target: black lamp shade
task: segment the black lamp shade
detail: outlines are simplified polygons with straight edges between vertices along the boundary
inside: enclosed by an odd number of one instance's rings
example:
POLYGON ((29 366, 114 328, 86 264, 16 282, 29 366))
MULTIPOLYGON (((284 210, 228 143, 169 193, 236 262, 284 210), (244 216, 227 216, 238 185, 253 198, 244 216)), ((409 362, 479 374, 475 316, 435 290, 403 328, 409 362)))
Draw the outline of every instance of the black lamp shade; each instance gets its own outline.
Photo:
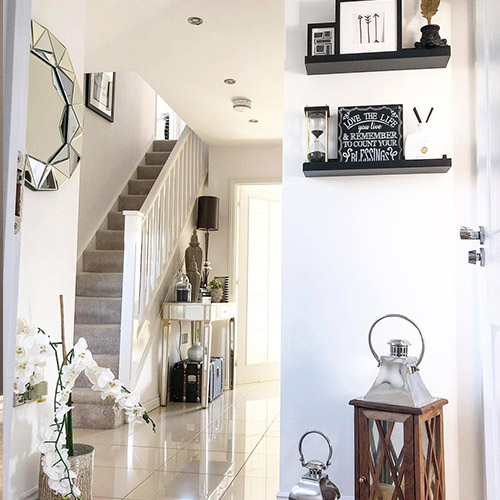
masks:
POLYGON ((203 196, 198 198, 198 210, 196 227, 201 230, 208 231, 217 231, 219 228, 219 198, 211 196, 203 196))

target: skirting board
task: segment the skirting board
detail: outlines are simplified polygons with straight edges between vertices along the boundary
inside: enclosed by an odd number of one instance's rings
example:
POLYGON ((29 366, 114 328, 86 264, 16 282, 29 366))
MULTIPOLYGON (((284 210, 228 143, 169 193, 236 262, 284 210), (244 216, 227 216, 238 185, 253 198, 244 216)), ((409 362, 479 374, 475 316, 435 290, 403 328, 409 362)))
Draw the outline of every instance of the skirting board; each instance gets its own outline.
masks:
POLYGON ((32 488, 24 493, 20 496, 19 500, 36 500, 38 495, 38 486, 32 488))
POLYGON ((156 409, 160 406, 160 396, 158 395, 142 403, 147 412, 150 412, 156 409))
MULTIPOLYGON (((289 498, 289 492, 278 492, 276 497, 277 499, 278 500, 288 500, 289 498)), ((344 500, 354 500, 354 497, 350 497, 342 496, 341 499, 344 500)))

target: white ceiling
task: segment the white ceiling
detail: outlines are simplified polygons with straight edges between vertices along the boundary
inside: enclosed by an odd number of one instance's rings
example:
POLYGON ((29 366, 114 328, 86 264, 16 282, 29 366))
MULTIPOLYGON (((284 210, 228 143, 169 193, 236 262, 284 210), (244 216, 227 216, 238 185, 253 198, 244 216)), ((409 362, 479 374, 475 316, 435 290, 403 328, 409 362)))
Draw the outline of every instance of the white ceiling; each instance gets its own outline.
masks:
POLYGON ((210 144, 217 144, 256 141, 279 141, 282 136, 282 92, 284 57, 284 0, 88 0, 86 56, 85 72, 135 70, 157 91, 194 131, 210 144), (252 111, 239 113, 233 111, 231 98, 244 95, 253 101, 252 111), (186 21, 189 16, 200 16, 205 22, 199 26, 193 26, 186 21), (231 86, 224 84, 224 78, 235 78, 237 83, 231 86), (247 121, 251 118, 259 119, 259 123, 253 125, 247 121))

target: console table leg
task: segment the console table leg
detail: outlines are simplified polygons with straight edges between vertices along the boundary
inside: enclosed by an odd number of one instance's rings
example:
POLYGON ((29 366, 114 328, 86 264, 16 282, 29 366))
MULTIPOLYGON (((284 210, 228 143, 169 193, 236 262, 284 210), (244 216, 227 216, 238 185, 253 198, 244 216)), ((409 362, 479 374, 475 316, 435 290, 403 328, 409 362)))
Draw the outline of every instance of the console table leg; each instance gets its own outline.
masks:
POLYGON ((203 371, 202 380, 202 399, 201 403, 203 408, 207 408, 209 403, 209 391, 210 369, 211 352, 212 334, 212 324, 208 321, 203 323, 203 360, 202 373, 203 371))

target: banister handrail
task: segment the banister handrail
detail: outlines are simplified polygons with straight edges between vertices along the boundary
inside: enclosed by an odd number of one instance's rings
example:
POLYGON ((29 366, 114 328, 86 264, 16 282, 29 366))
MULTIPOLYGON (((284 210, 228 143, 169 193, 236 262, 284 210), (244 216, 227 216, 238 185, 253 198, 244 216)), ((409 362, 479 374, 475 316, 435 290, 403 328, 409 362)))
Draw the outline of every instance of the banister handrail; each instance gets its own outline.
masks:
POLYGON ((152 188, 139 210, 142 214, 147 214, 151 208, 155 199, 160 191, 164 183, 175 163, 179 154, 183 148, 192 130, 187 126, 185 126, 180 136, 170 154, 152 188))

